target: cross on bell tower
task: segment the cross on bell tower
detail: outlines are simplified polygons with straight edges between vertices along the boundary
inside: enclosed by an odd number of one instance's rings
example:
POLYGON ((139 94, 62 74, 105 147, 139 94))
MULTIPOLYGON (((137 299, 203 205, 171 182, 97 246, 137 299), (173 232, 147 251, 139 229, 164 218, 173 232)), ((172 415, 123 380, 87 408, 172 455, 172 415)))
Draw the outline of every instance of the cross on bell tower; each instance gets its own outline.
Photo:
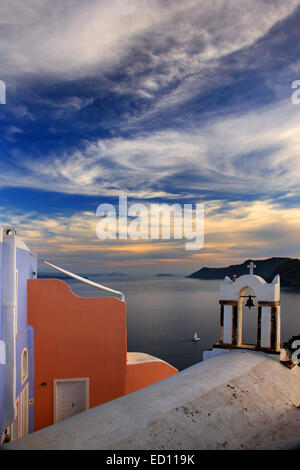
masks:
POLYGON ((250 273, 248 274, 253 275, 254 273, 254 268, 256 268, 256 266, 253 262, 252 260, 248 266, 247 264, 247 267, 250 271, 250 273))

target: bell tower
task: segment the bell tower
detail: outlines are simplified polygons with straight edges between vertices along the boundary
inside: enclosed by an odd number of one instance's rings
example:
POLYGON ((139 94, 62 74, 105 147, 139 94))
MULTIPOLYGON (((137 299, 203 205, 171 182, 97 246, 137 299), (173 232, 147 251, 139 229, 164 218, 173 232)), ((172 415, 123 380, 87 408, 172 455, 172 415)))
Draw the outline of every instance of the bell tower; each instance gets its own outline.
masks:
POLYGON ((267 283, 262 277, 253 274, 255 266, 252 261, 248 267, 251 273, 232 279, 226 276, 220 287, 220 338, 219 343, 215 344, 213 348, 232 349, 246 349, 262 351, 274 354, 279 354, 281 350, 280 337, 280 278, 278 274, 271 283, 267 283), (256 344, 245 344, 242 337, 243 311, 243 304, 245 296, 247 298, 246 306, 254 311, 251 314, 256 315, 257 323, 256 344), (254 310, 253 295, 246 296, 244 294, 248 288, 254 291, 257 302, 257 309, 254 310))

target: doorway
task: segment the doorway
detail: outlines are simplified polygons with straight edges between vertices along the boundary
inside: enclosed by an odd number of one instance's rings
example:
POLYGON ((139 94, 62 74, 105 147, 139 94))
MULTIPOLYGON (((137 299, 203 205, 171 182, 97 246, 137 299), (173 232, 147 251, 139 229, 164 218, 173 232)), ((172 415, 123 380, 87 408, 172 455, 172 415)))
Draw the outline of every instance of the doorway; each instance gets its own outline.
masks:
POLYGON ((29 385, 27 384, 20 395, 18 409, 18 414, 19 416, 18 421, 20 418, 20 432, 18 437, 23 437, 27 435, 28 433, 28 419, 29 413, 28 415, 29 401, 29 385))
POLYGON ((54 423, 58 422, 88 409, 89 405, 89 378, 74 378, 72 379, 64 379, 54 380, 54 423))

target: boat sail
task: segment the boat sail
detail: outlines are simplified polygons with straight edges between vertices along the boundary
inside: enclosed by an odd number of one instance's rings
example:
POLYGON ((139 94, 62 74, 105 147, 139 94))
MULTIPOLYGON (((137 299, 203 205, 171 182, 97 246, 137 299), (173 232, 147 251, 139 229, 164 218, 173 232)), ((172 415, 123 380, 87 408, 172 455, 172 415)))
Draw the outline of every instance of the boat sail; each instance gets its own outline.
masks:
POLYGON ((193 339, 194 342, 196 342, 200 341, 200 338, 198 336, 197 331, 195 331, 193 339))

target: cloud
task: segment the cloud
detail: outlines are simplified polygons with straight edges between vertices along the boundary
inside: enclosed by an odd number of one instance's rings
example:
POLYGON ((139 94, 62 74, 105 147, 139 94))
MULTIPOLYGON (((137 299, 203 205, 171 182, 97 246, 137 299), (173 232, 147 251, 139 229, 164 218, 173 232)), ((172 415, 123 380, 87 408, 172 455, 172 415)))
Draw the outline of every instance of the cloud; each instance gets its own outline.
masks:
POLYGON ((78 212, 69 217, 59 214, 54 219, 35 212, 28 214, 10 214, 4 207, 2 219, 20 226, 30 244, 53 261, 76 265, 80 271, 83 258, 94 271, 101 263, 146 264, 167 263, 194 267, 206 261, 219 264, 235 257, 277 254, 287 246, 297 252, 298 212, 292 205, 299 199, 300 106, 293 106, 290 100, 292 76, 299 72, 298 41, 299 1, 255 0, 248 2, 229 0, 129 0, 65 0, 61 3, 42 0, 2 0, 0 7, 1 78, 7 82, 8 104, 0 109, 1 139, 0 188, 27 188, 52 193, 99 197, 115 197, 123 193, 134 199, 186 200, 205 201, 207 208, 207 242, 200 254, 188 254, 175 244, 101 245, 95 237, 95 215, 88 212, 78 212), (284 220, 284 225, 277 224, 277 220, 284 220))
POLYGON ((203 193, 212 200, 217 192, 233 196, 252 195, 258 197, 274 195, 279 193, 292 192, 299 195, 300 162, 299 157, 300 149, 299 136, 300 130, 299 107, 287 100, 275 105, 266 107, 262 110, 247 112, 241 115, 216 119, 203 126, 181 131, 163 131, 152 134, 143 134, 134 138, 122 138, 100 139, 96 142, 83 144, 82 149, 60 155, 53 155, 38 159, 26 157, 16 152, 14 166, 9 166, 4 160, 1 164, 0 186, 25 187, 62 193, 98 196, 117 196, 122 193, 137 198, 194 198, 203 193))
POLYGON ((203 249, 198 252, 189 252, 184 249, 184 240, 99 240, 96 236, 96 225, 99 219, 91 212, 76 212, 72 216, 62 215, 55 217, 43 216, 33 212, 23 214, 6 210, 1 213, 0 226, 15 226, 30 248, 37 252, 40 257, 79 272, 98 272, 109 271, 112 266, 125 267, 130 270, 137 267, 154 270, 171 264, 176 272, 188 273, 205 265, 216 266, 239 262, 247 258, 262 258, 274 256, 297 256, 300 232, 300 211, 298 207, 287 208, 270 200, 247 203, 241 201, 228 203, 226 207, 223 202, 218 200, 205 203, 205 244, 203 249))
POLYGON ((106 0, 90 0, 83 2, 76 0, 67 0, 63 2, 50 3, 46 0, 3 0, 1 7, 1 21, 4 26, 0 38, 2 61, 2 70, 11 75, 50 75, 60 77, 77 77, 90 76, 99 71, 109 71, 120 63, 128 65, 127 73, 136 80, 148 65, 153 73, 151 78, 141 77, 141 83, 147 91, 151 80, 153 88, 164 86, 172 81, 200 70, 208 61, 215 60, 238 49, 248 46, 264 35, 275 23, 289 15, 298 4, 297 0, 290 0, 288 5, 276 0, 254 0, 249 4, 232 0, 216 0, 213 4, 209 1, 189 0, 184 1, 134 0, 127 2, 120 0, 111 0, 108 5, 106 0))
MULTIPOLYGON (((127 145, 123 135, 135 137, 136 142, 144 138, 139 136, 154 133, 154 141, 166 129, 183 129, 198 121, 200 130, 205 120, 215 119, 216 114, 237 113, 236 102, 241 101, 238 111, 249 109, 247 91, 239 91, 239 82, 236 78, 241 71, 258 69, 258 76, 270 61, 270 56, 287 58, 285 53, 277 53, 278 41, 286 43, 285 37, 278 25, 292 13, 298 4, 297 0, 292 0, 288 5, 276 0, 255 0, 249 5, 244 2, 218 0, 214 2, 190 0, 185 1, 133 0, 127 3, 122 0, 102 1, 90 0, 83 3, 78 0, 50 3, 44 0, 11 0, 2 3, 2 21, 5 25, 0 32, 1 72, 7 80, 8 94, 8 106, 0 108, 0 122, 2 126, 19 127, 24 135, 7 137, 5 143, 15 143, 14 147, 3 148, 3 159, 14 161, 15 149, 22 148, 19 158, 27 160, 26 152, 38 160, 41 153, 62 161, 57 171, 66 172, 61 167, 67 165, 72 152, 75 166, 90 174, 95 172, 88 161, 83 164, 82 159, 91 159, 88 144, 83 149, 83 141, 96 141, 99 136, 117 135, 127 145), (279 29, 274 38, 270 31, 277 25, 279 29), (229 95, 227 106, 221 97, 229 95)), ((272 90, 272 80, 266 70, 265 83, 268 90, 256 88, 256 82, 263 79, 251 76, 249 87, 257 99, 263 102, 262 93, 272 90)), ((64 180, 66 192, 74 192, 73 185, 64 180)), ((98 163, 100 175, 107 174, 107 167, 98 163)), ((277 75, 274 79, 274 87, 280 88, 277 75)), ((49 181, 55 172, 49 165, 49 181)), ((155 190, 158 196, 169 192, 155 190)), ((167 142, 173 134, 165 132, 167 142)), ((25 184, 30 183, 28 178, 22 177, 25 184)), ((288 68, 297 66, 294 61, 288 68)), ((135 194, 142 194, 138 188, 135 194)))

